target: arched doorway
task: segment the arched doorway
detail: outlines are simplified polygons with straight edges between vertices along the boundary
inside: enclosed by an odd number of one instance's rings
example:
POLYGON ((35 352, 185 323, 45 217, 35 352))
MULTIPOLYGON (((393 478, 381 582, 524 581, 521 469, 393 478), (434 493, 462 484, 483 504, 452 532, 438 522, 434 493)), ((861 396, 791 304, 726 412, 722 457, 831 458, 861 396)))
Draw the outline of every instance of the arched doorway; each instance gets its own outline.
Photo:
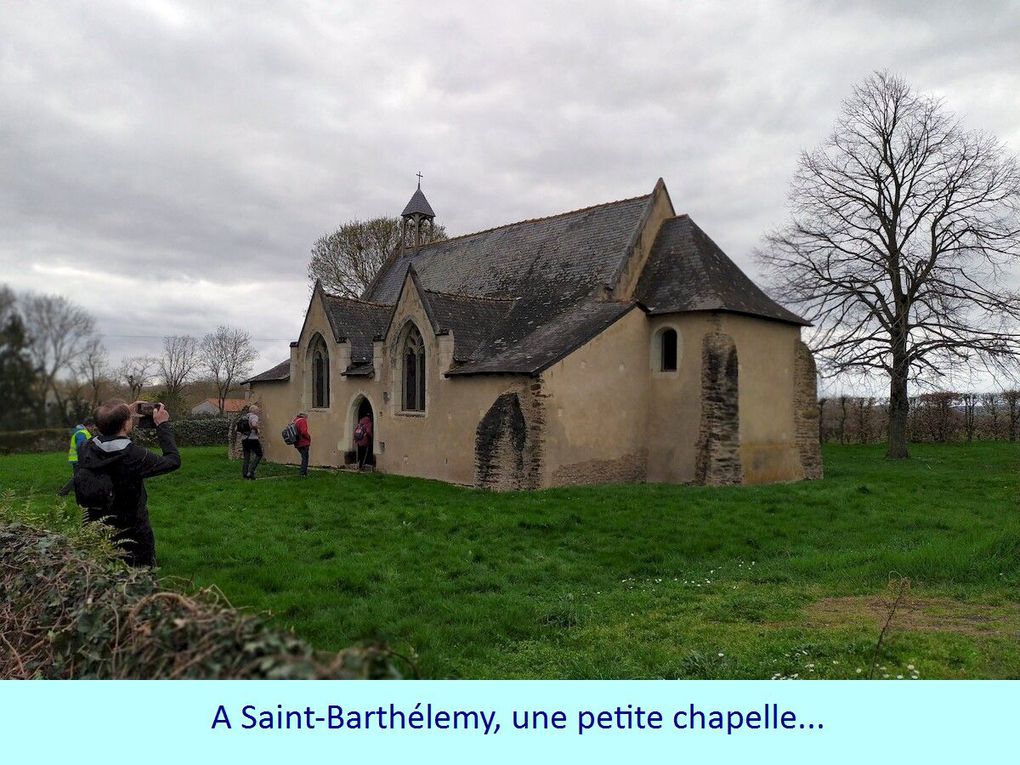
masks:
POLYGON ((359 394, 352 403, 350 412, 348 432, 346 438, 348 447, 344 462, 349 465, 357 465, 359 456, 354 436, 356 429, 363 418, 368 417, 371 422, 371 437, 368 444, 366 453, 362 455, 364 466, 375 466, 376 418, 373 406, 367 397, 359 394))

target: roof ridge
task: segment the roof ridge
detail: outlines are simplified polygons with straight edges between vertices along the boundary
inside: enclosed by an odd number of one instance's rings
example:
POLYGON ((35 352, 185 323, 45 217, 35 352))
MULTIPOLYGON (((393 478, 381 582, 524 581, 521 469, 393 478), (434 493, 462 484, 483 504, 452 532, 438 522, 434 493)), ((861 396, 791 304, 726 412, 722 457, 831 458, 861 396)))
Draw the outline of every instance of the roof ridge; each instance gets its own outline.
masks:
POLYGON ((357 298, 333 294, 323 290, 323 295, 326 297, 339 300, 354 302, 373 307, 392 308, 391 304, 378 303, 357 298))
POLYGON ((454 293, 424 288, 423 291, 430 294, 435 295, 458 298, 466 298, 476 300, 505 303, 513 303, 521 298, 505 298, 463 293, 454 293))
POLYGON ((550 220, 599 208, 631 202, 651 196, 651 194, 643 194, 636 196, 592 205, 551 215, 535 217, 472 232, 443 240, 421 245, 413 252, 414 256, 430 247, 507 228, 524 224, 550 220))

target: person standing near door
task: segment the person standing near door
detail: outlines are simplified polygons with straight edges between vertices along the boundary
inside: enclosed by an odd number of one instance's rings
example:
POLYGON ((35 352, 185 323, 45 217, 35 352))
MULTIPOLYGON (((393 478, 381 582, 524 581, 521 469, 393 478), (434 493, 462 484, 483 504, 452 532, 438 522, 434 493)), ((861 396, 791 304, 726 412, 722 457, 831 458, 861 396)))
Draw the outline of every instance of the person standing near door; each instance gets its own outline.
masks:
POLYGON ((372 420, 370 415, 365 414, 359 421, 354 431, 354 440, 357 450, 357 457, 359 470, 363 469, 367 460, 372 442, 372 420))

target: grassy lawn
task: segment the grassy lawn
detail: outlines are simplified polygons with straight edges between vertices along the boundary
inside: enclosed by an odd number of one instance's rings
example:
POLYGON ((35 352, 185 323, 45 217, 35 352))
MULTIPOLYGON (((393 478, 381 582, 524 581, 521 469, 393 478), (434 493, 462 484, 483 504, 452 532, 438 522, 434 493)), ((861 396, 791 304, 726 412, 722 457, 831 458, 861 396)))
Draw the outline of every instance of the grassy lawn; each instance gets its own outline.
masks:
MULTIPOLYGON (((148 482, 162 575, 220 588, 234 604, 266 612, 323 650, 369 639, 383 639, 399 652, 414 655, 423 677, 646 678, 850 678, 867 676, 878 636, 905 578, 910 580, 883 641, 876 678, 1020 678, 1020 446, 1013 444, 914 446, 909 463, 886 462, 879 447, 827 447, 825 481, 751 488, 712 488, 651 485, 561 489, 510 495, 488 493, 415 479, 318 471, 304 481, 291 468, 267 465, 256 482, 243 482, 220 448, 183 449, 184 467, 178 473, 148 482)), ((69 471, 60 454, 0 457, 0 485, 46 506, 69 471)))

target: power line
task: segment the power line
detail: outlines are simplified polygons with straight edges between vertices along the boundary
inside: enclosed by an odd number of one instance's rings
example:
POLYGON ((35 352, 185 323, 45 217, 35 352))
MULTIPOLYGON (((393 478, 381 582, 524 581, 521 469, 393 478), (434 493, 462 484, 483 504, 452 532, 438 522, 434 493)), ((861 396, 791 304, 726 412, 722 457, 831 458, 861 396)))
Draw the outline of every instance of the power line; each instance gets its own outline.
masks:
MULTIPOLYGON (((96 333, 102 337, 134 339, 163 339, 166 335, 132 335, 100 332, 96 333)), ((285 339, 273 338, 252 338, 253 341, 262 342, 291 342, 290 338, 285 339)))

